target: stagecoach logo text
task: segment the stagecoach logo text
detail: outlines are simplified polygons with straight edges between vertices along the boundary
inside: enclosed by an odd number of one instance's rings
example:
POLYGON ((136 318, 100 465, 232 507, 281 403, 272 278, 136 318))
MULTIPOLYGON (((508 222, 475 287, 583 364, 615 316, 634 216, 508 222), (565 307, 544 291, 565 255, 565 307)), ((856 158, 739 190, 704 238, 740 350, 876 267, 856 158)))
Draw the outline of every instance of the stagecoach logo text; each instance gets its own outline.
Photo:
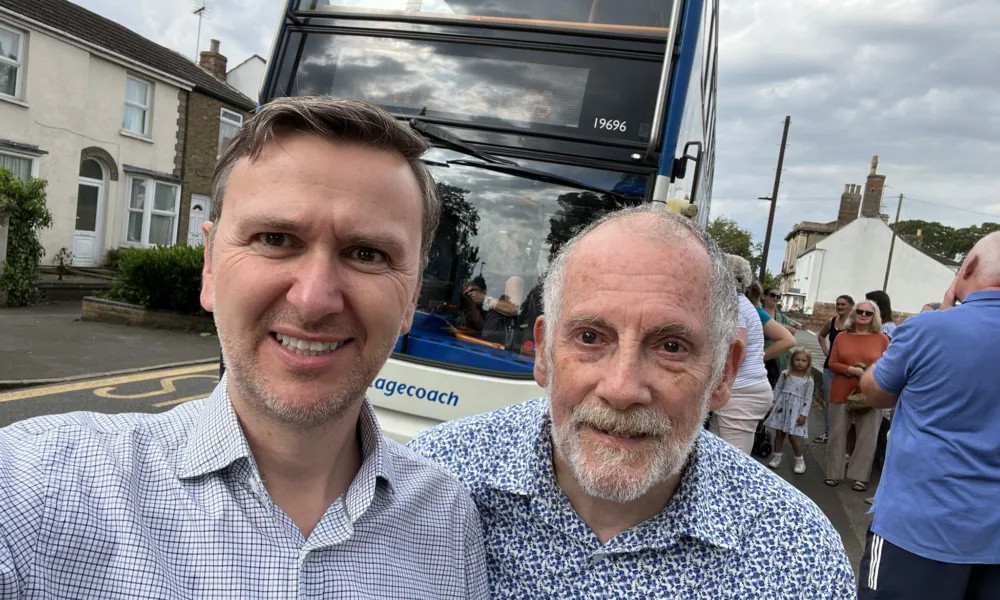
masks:
POLYGON ((412 397, 454 407, 458 405, 459 400, 459 396, 453 392, 434 390, 429 390, 423 387, 385 379, 386 378, 378 378, 371 387, 378 390, 382 391, 385 397, 391 397, 395 395, 412 397))

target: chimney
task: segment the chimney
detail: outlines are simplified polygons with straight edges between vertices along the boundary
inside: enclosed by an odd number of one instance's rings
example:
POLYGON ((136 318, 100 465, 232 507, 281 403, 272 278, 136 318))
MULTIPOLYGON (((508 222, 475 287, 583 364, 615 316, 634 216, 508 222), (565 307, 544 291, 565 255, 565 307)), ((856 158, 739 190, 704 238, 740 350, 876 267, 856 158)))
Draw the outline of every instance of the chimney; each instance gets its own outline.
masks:
POLYGON ((917 230, 916 234, 903 234, 899 237, 912 246, 921 249, 923 240, 921 230, 917 230))
POLYGON ((882 213, 879 217, 884 223, 888 225, 888 222, 890 217, 887 213, 882 213))
POLYGON ((220 44, 218 40, 212 39, 210 45, 210 51, 201 51, 199 64, 215 76, 222 81, 226 81, 227 65, 227 58, 219 52, 220 44))
POLYGON ((840 205, 838 214, 837 225, 838 230, 842 228, 857 218, 861 203, 860 186, 852 184, 846 184, 844 192, 841 197, 840 205))
POLYGON ((877 155, 872 158, 871 171, 866 182, 863 199, 861 205, 861 216, 867 218, 880 218, 882 198, 886 176, 877 174, 878 164, 878 157, 877 155))

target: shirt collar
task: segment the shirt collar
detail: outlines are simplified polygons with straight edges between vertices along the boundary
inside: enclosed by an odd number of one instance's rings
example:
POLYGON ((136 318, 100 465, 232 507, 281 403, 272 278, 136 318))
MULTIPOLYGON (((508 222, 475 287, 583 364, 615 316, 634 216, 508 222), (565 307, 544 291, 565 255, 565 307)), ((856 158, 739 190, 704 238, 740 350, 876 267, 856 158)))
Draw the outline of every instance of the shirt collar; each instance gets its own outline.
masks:
MULTIPOLYGON (((242 459, 249 463, 253 471, 257 471, 253 456, 227 391, 227 377, 225 373, 206 403, 197 425, 189 439, 184 450, 178 474, 178 479, 192 479, 223 470, 242 459)), ((357 475, 349 488, 347 496, 348 510, 353 517, 360 515, 373 499, 378 480, 386 481, 388 492, 393 493, 393 484, 396 480, 390 457, 387 453, 386 444, 372 406, 366 397, 362 404, 358 420, 358 434, 361 446, 362 464, 357 475)))
POLYGON ((192 479, 223 470, 241 459, 253 463, 252 454, 226 390, 227 375, 225 373, 207 400, 196 426, 185 447, 178 475, 178 479, 192 479))
MULTIPOLYGON (((680 537, 690 537, 726 549, 735 549, 747 534, 755 514, 751 500, 739 505, 722 501, 730 496, 718 490, 743 487, 739 473, 747 467, 733 461, 729 464, 721 440, 702 430, 674 495, 664 510, 654 517, 619 535, 613 541, 617 550, 630 551, 648 548, 664 548, 674 545, 680 537)), ((537 403, 534 418, 517 434, 503 460, 488 476, 487 482, 492 488, 514 494, 533 498, 548 495, 550 500, 569 505, 568 500, 556 482, 552 462, 551 421, 548 401, 537 403)))
POLYGON ((980 290, 967 294, 965 301, 962 302, 963 305, 971 302, 989 300, 1000 300, 1000 290, 980 290))

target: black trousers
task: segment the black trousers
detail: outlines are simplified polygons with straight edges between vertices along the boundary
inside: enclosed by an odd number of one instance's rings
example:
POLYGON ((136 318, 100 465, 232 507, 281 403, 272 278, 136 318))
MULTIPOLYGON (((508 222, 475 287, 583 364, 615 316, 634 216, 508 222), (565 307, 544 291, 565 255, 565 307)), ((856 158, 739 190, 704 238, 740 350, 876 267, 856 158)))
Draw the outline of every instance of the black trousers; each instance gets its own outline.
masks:
POLYGON ((858 583, 858 600, 1000 600, 1000 565, 966 564, 945 563, 925 558, 904 550, 868 530, 865 549, 861 562, 858 583))

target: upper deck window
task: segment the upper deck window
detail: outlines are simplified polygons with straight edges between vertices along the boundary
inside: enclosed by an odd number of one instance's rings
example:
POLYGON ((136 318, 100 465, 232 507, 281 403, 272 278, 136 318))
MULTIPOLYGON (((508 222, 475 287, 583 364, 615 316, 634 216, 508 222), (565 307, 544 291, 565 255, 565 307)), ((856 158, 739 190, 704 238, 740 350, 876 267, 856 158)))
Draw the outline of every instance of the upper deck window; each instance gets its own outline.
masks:
POLYGON ((609 31, 630 31, 641 33, 665 35, 669 23, 672 0, 416 0, 299 0, 299 10, 328 10, 344 12, 419 14, 447 17, 468 21, 483 21, 501 23, 522 23, 526 21, 547 25, 609 31))

